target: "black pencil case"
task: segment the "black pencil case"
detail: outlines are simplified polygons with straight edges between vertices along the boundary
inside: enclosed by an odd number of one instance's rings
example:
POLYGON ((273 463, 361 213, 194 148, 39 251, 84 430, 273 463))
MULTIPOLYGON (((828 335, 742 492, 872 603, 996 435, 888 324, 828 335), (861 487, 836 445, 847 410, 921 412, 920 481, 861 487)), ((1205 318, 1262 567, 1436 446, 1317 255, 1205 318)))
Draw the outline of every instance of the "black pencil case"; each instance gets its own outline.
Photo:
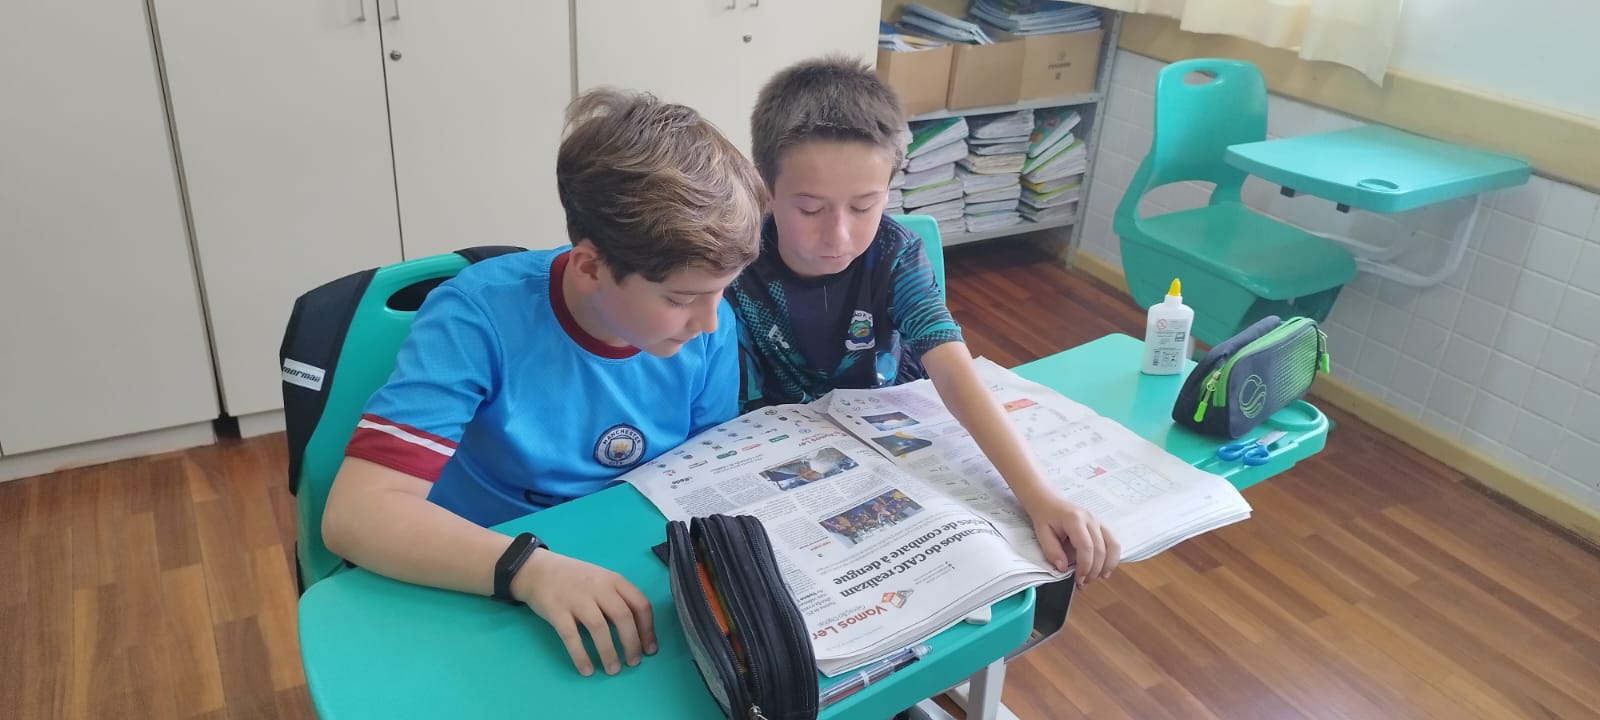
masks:
POLYGON ((753 516, 714 515, 667 523, 669 577, 674 603, 694 661, 706 685, 725 716, 731 720, 815 720, 819 711, 819 689, 814 651, 800 611, 778 571, 778 565, 763 524, 753 516))

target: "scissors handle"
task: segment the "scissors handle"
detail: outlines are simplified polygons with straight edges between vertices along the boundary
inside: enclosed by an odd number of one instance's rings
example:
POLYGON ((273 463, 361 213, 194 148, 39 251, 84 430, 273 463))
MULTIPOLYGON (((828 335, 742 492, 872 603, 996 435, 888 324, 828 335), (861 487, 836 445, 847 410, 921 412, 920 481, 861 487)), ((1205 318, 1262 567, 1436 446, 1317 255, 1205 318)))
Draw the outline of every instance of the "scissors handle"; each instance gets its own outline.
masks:
POLYGON ((1248 466, 1259 466, 1267 463, 1271 454, 1269 446, 1285 435, 1284 431, 1272 431, 1257 439, 1236 441, 1222 446, 1218 449, 1217 454, 1220 459, 1229 462, 1237 460, 1248 466))

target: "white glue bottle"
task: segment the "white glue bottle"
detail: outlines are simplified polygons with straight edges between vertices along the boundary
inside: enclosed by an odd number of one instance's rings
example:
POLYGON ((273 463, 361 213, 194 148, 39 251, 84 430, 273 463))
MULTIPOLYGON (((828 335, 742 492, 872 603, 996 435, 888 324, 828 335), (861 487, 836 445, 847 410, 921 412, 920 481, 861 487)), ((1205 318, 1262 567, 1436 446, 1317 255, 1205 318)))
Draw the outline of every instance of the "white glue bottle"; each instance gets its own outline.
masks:
POLYGON ((1194 310, 1182 303, 1180 280, 1174 278, 1163 302, 1152 306, 1148 309, 1145 343, 1141 372, 1153 375, 1170 375, 1182 372, 1185 361, 1192 355, 1193 345, 1192 329, 1194 310))

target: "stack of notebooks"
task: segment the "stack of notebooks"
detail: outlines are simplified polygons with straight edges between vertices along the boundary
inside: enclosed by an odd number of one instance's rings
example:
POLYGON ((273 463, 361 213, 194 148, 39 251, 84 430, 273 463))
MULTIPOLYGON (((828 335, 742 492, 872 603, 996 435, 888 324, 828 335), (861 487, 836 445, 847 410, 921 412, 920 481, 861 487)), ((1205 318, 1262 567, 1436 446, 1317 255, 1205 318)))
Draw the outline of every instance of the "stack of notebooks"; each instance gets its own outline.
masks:
POLYGON ((902 7, 898 28, 907 33, 924 37, 958 43, 987 45, 995 42, 979 24, 963 19, 953 17, 921 4, 908 4, 902 7))
POLYGON ((1087 151, 1082 141, 1077 139, 1072 132, 1081 118, 1072 108, 1051 108, 1035 111, 1033 126, 1021 171, 1020 216, 1034 222, 1048 222, 1072 219, 1076 214, 1083 176, 1087 168, 1087 151))
POLYGON ((967 155, 957 163, 956 173, 964 195, 964 227, 969 232, 982 232, 1010 226, 1022 221, 1018 206, 1022 191, 1020 174, 1026 160, 1034 119, 1032 110, 1021 110, 1016 112, 972 117, 967 155))
POLYGON ((1101 28, 1101 14, 1098 8, 1080 4, 1055 0, 976 0, 970 10, 970 16, 978 20, 987 28, 997 29, 1015 35, 1031 35, 1076 32, 1101 28))
POLYGON ((969 126, 964 116, 910 124, 911 137, 908 144, 905 164, 892 180, 888 211, 894 214, 897 203, 902 213, 929 215, 937 221, 942 235, 952 235, 966 230, 963 223, 964 197, 963 186, 956 175, 958 162, 968 157, 969 126))
POLYGON ((878 48, 895 52, 911 52, 941 47, 948 44, 944 41, 907 33, 889 23, 880 21, 879 25, 878 48))

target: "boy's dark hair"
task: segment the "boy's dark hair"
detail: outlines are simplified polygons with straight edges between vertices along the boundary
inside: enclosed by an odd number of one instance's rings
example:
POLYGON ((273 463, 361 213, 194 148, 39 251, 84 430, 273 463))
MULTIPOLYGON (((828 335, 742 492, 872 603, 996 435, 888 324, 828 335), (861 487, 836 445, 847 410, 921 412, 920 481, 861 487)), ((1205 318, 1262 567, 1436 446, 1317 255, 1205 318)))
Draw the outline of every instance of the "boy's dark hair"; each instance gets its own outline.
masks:
POLYGON ((601 88, 581 94, 567 108, 567 131, 557 154, 557 185, 571 243, 590 240, 618 282, 634 273, 658 283, 677 270, 695 267, 719 276, 735 273, 754 260, 759 251, 759 229, 768 194, 750 162, 708 121, 691 108, 660 101, 652 95, 601 88))
POLYGON ((904 116, 894 92, 860 61, 837 55, 799 62, 781 71, 767 82, 760 92, 751 119, 753 159, 763 179, 770 188, 777 178, 783 154, 790 148, 811 140, 841 140, 862 142, 882 149, 893 160, 893 167, 899 167, 905 153, 904 116))

